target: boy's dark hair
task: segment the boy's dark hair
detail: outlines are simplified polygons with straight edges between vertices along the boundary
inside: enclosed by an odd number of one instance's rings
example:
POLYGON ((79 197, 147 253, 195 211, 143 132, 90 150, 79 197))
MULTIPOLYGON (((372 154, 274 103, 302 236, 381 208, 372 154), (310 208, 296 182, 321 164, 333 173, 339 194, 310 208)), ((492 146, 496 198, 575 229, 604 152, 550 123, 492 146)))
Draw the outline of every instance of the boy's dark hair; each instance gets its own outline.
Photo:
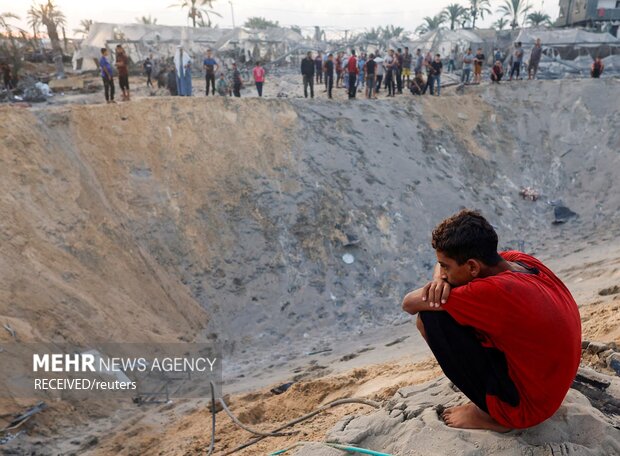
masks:
POLYGON ((460 265, 464 264, 468 259, 477 259, 489 266, 495 266, 501 259, 497 251, 498 236, 491 224, 477 211, 464 209, 441 222, 432 232, 432 245, 434 249, 440 251, 454 260, 460 265))
POLYGON ((107 50, 107 48, 102 48, 100 49, 102 56, 107 50))

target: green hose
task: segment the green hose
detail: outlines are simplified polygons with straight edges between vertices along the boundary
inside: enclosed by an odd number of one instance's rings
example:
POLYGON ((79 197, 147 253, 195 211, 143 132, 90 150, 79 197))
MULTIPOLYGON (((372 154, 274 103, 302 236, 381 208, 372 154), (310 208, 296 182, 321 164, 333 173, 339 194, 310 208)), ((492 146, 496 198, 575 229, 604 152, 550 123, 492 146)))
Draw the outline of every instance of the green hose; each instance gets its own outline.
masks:
POLYGON ((383 453, 367 449, 356 447, 332 443, 318 442, 299 442, 289 447, 272 453, 268 456, 275 456, 280 455, 292 449, 305 444, 312 443, 321 443, 328 446, 344 451, 357 453, 370 455, 375 456, 394 456, 387 453, 383 453))

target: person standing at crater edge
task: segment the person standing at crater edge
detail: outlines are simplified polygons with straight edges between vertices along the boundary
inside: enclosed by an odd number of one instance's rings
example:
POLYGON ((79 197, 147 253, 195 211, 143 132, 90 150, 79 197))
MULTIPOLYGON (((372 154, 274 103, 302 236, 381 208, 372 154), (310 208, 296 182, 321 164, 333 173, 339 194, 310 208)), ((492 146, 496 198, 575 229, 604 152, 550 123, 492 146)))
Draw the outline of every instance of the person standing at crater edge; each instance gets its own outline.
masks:
POLYGON ((406 295, 402 303, 403 311, 417 315, 417 326, 445 374, 471 402, 447 409, 442 416, 448 426, 457 428, 482 429, 505 432, 511 429, 532 427, 546 420, 558 410, 575 377, 581 357, 581 323, 578 308, 569 291, 559 278, 538 259, 517 251, 497 252, 498 236, 487 220, 476 211, 464 210, 439 223, 432 233, 432 244, 438 260, 432 281, 423 287, 406 295))
POLYGON ((101 57, 99 61, 99 64, 104 87, 104 92, 106 103, 115 103, 114 99, 115 93, 115 89, 114 84, 112 67, 108 59, 108 52, 107 48, 101 48, 101 57))
POLYGON ((208 48, 205 59, 203 61, 203 67, 205 72, 206 88, 205 92, 207 97, 209 94, 209 87, 211 84, 212 90, 212 95, 215 95, 216 88, 215 75, 219 68, 217 61, 212 57, 212 50, 208 48))
POLYGON ((116 46, 116 65, 118 74, 119 86, 122 92, 122 101, 130 101, 130 91, 128 75, 129 65, 129 59, 123 47, 120 44, 116 46))
POLYGON ((257 91, 259 97, 263 97, 262 96, 263 87, 265 79, 265 69, 261 66, 260 61, 257 61, 255 66, 253 70, 253 76, 255 83, 257 91))

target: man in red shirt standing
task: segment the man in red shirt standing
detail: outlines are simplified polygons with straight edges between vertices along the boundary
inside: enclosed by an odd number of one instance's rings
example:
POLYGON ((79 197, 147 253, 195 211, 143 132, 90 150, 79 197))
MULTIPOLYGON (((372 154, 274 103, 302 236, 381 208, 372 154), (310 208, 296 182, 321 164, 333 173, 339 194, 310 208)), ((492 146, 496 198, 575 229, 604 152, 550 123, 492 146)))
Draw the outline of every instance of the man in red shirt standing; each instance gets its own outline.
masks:
POLYGON ((359 70, 357 62, 356 53, 354 49, 352 49, 350 58, 348 60, 347 66, 347 70, 349 74, 348 98, 351 99, 355 98, 357 89, 357 77, 359 70))
POLYGON ((442 416, 447 425, 458 428, 485 429, 501 432, 516 428, 526 428, 539 424, 553 415, 560 406, 576 375, 581 355, 581 323, 577 305, 565 285, 542 263, 534 257, 515 251, 497 253, 498 237, 493 228, 477 211, 463 210, 440 223, 432 233, 432 242, 438 261, 432 281, 425 286, 406 295, 403 301, 403 309, 410 314, 418 314, 417 325, 445 374, 472 402, 447 409, 442 416))
POLYGON ((122 101, 130 101, 129 83, 128 74, 129 63, 129 59, 121 44, 116 46, 116 65, 118 73, 119 83, 120 88, 122 92, 122 101))
POLYGON ((253 70, 253 76, 257 90, 258 96, 262 97, 263 86, 265 79, 265 69, 261 66, 260 61, 257 61, 253 70))

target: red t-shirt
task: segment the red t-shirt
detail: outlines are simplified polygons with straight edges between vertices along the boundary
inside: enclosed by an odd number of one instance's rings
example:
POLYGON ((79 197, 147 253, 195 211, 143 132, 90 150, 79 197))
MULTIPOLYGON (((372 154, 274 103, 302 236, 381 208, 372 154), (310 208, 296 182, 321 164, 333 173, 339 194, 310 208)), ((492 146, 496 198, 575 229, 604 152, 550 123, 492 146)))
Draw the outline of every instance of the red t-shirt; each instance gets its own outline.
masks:
POLYGON ((356 57, 352 56, 348 59, 347 68, 348 72, 351 73, 358 73, 359 70, 356 57))
POLYGON ((538 274, 507 271, 486 278, 476 279, 465 285, 453 289, 444 308, 458 323, 475 328, 483 341, 483 345, 497 348, 505 354, 510 377, 518 390, 520 398, 519 406, 514 407, 488 394, 486 400, 489 413, 500 425, 512 428, 525 428, 539 424, 554 414, 560 406, 575 377, 581 357, 581 321, 577 306, 568 289, 547 267, 534 257, 515 251, 500 253, 506 261, 517 261, 529 267, 538 268, 538 274))
POLYGON ((264 82, 265 72, 264 68, 262 67, 255 66, 253 70, 253 75, 255 82, 264 82))

